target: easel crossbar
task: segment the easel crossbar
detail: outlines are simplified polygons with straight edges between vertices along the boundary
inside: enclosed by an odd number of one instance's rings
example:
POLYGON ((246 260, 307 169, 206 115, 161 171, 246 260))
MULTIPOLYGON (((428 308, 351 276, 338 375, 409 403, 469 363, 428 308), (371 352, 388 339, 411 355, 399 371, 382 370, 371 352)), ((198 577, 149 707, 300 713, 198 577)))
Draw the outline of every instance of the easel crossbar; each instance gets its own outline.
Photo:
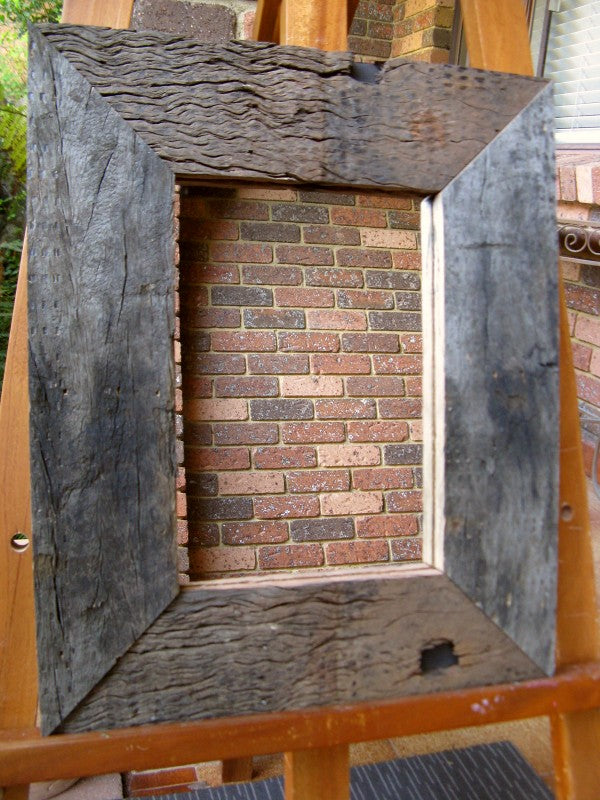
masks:
POLYGON ((551 678, 404 698, 396 700, 336 707, 170 724, 152 725, 81 734, 55 735, 43 738, 18 738, 16 732, 0 747, 0 786, 22 785, 29 782, 99 774, 111 771, 139 770, 285 751, 290 752, 366 741, 504 722, 540 716, 552 716, 600 707, 600 663, 595 662, 572 667, 551 678))

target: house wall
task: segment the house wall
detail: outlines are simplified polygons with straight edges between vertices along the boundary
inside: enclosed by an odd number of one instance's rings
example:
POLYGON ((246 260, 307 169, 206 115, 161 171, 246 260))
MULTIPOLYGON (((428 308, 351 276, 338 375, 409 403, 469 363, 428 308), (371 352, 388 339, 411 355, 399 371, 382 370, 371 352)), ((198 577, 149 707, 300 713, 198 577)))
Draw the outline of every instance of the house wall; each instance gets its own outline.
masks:
POLYGON ((590 476, 593 456, 600 437, 600 149, 579 151, 559 150, 557 154, 557 174, 558 218, 562 255, 561 259, 569 317, 582 426, 582 436, 586 471, 590 476), (567 223, 572 239, 571 244, 565 237, 567 223), (578 251, 570 255, 568 249, 578 251))

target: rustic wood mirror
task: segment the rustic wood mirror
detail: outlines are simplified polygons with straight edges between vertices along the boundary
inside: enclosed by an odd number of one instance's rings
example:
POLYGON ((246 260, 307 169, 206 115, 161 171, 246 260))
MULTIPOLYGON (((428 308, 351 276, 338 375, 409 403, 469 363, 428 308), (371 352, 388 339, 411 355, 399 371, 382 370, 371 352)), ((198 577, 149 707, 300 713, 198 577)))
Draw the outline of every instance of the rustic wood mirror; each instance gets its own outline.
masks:
POLYGON ((45 733, 336 704, 520 679, 553 672, 557 489, 557 303, 551 87, 541 80, 396 60, 380 68, 356 65, 351 55, 244 42, 212 47, 166 34, 44 25, 31 31, 29 115, 29 303, 32 485, 41 714, 45 733), (175 558, 175 442, 173 392, 173 198, 176 178, 246 180, 419 192, 422 203, 425 361, 425 510, 424 563, 313 578, 288 577, 178 587, 175 558), (423 655, 439 644, 453 649, 452 666, 425 669, 423 655))

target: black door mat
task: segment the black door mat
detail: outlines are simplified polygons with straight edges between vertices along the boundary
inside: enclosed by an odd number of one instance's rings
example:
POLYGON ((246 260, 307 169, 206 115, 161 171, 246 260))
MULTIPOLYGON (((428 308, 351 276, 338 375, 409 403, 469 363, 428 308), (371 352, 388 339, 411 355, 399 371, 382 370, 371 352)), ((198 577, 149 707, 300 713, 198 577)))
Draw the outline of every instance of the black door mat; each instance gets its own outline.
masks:
MULTIPOLYGON (((554 796, 511 742, 501 742, 355 767, 351 771, 351 800, 553 800, 554 796)), ((161 800, 172 798, 179 800, 284 800, 283 779, 279 777, 260 781, 228 785, 216 788, 196 789, 187 794, 162 796, 161 800)), ((329 800, 325 797, 316 797, 310 800, 329 800)))

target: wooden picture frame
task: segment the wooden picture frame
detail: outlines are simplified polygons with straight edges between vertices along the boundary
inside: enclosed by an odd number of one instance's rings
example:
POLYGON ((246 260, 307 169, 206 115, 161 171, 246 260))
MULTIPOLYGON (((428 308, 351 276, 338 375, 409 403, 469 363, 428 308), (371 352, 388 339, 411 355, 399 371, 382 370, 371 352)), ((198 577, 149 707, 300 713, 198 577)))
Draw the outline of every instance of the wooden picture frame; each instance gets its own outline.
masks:
POLYGON ((353 55, 246 42, 210 47, 169 34, 60 26, 33 27, 30 34, 29 157, 29 303, 32 503, 42 732, 71 731, 338 704, 529 678, 553 671, 556 576, 558 421, 557 291, 551 86, 542 80, 396 60, 379 67, 354 63, 353 55), (175 483, 173 379, 173 197, 175 178, 259 180, 418 192, 427 196, 422 205, 425 360, 425 564, 325 574, 321 577, 281 576, 178 587, 175 560, 175 483), (429 652, 443 655, 427 667, 429 652))

